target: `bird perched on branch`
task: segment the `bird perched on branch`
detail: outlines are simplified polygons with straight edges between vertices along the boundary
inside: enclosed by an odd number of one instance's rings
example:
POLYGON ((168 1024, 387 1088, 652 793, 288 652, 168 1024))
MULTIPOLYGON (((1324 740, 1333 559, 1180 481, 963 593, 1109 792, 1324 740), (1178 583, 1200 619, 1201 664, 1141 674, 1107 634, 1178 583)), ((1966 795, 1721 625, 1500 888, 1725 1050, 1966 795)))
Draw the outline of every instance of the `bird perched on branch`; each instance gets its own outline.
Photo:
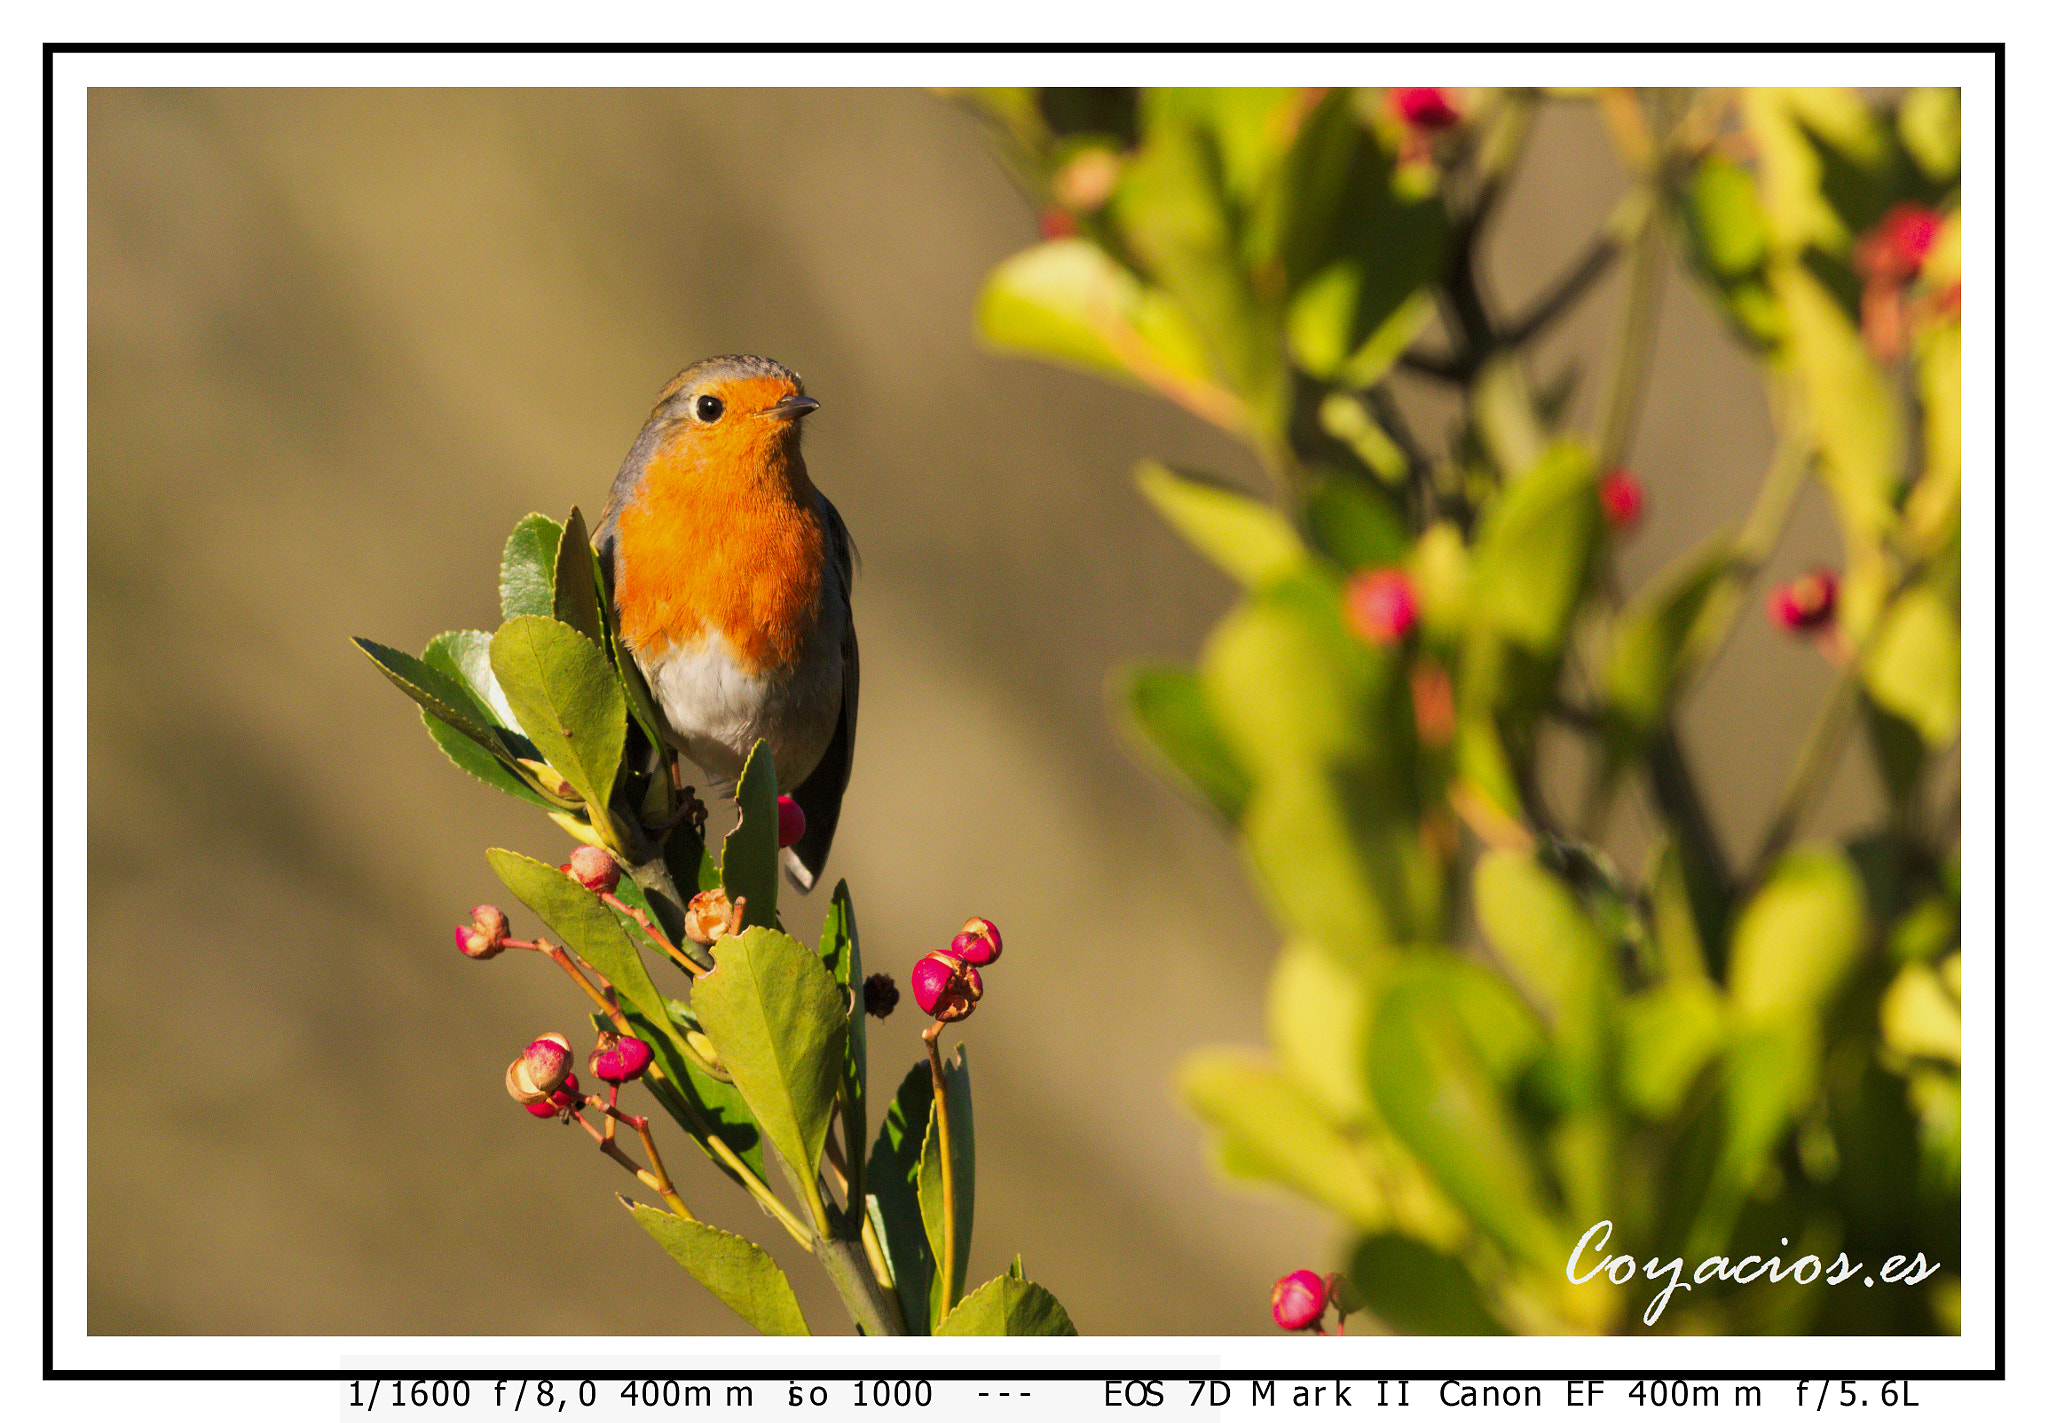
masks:
POLYGON ((852 762, 858 698, 858 652, 849 599, 854 549, 839 512, 811 482, 801 450, 802 420, 818 407, 793 371, 759 356, 719 356, 688 366, 667 384, 617 474, 593 540, 609 566, 620 638, 635 659, 670 728, 672 744, 725 792, 732 788, 756 739, 768 741, 779 781, 804 811, 804 834, 783 851, 784 871, 801 891, 814 886, 829 852, 852 762))

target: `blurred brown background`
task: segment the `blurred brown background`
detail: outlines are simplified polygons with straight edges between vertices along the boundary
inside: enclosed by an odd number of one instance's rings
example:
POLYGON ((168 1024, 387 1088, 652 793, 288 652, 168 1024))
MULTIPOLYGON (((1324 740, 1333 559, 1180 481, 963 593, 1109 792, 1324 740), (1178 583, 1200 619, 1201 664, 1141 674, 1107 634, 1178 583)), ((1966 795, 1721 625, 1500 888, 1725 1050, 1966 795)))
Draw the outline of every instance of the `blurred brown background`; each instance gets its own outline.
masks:
MULTIPOLYGON (((1338 1242, 1305 1206, 1217 1181, 1169 1084, 1176 1059, 1197 1044, 1261 1039, 1261 984, 1278 945, 1223 833, 1133 754, 1106 708, 1104 679, 1121 664, 1191 656, 1232 590, 1140 503, 1128 471, 1144 454, 1255 483, 1250 457, 1157 399, 976 349, 970 311, 982 274, 1036 233, 972 117, 929 94, 900 91, 95 91, 90 102, 90 1103, 88 1328, 95 1333, 720 1333, 743 1327, 620 1217, 610 1193, 633 1184, 575 1133, 532 1121, 503 1097, 502 1065, 539 1030, 589 1032, 573 988, 528 955, 472 965, 450 943, 473 902, 506 898, 481 858, 487 844, 555 855, 568 843, 541 818, 456 773, 347 637, 357 633, 415 651, 442 628, 496 626, 495 560, 524 512, 594 511, 662 381, 701 355, 757 351, 796 367, 825 408, 808 426, 810 463, 864 552, 855 594, 865 661, 859 754, 831 876, 853 885, 869 967, 902 972, 973 913, 999 922, 1009 949, 971 1025, 981 1175, 973 1276, 984 1279, 1019 1251, 1087 1333, 1266 1333, 1269 1283, 1290 1268, 1334 1264, 1338 1242)), ((1632 584, 1746 509, 1769 450, 1761 382, 1676 275, 1667 283, 1650 399, 1633 454, 1650 510, 1623 563, 1632 584)), ((1824 686, 1823 664, 1751 613, 1684 723, 1732 847, 1751 848, 1824 686)), ((1589 108, 1549 107, 1488 263, 1509 305, 1541 289, 1603 219, 1623 180, 1589 108)), ((788 1255, 787 1241, 678 1136, 667 1155, 693 1208, 788 1255)), ((1614 275, 1541 354, 1586 363, 1580 411, 1596 410, 1619 299, 1614 275)), ((1835 555, 1827 509, 1809 488, 1769 580, 1835 555)), ((1858 750, 1817 828, 1868 818, 1877 802, 1858 750)), ((809 1261, 784 1260, 815 1328, 844 1332, 843 1312, 809 1261)), ((918 1051, 907 1011, 870 1038, 879 1091, 918 1051)), ((818 895, 784 912, 811 942, 824 907, 818 895)))

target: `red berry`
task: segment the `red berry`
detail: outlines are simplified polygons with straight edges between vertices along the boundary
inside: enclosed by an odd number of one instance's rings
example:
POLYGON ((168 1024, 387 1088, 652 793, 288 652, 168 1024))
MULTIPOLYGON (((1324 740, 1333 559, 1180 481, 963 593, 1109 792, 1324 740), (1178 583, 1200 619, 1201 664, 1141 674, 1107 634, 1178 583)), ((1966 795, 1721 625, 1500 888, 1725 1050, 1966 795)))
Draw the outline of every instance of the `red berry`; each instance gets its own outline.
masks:
POLYGON ((1394 110, 1404 124, 1413 129, 1433 133, 1454 127, 1462 117, 1442 88, 1428 87, 1394 88, 1389 91, 1394 110))
POLYGON ((595 1048, 588 1058, 588 1068, 597 1079, 616 1085, 632 1081, 642 1075, 651 1061, 652 1053, 650 1045, 641 1039, 605 1032, 600 1034, 595 1048))
POLYGON ((803 837, 806 827, 806 819, 803 809, 792 797, 785 795, 778 798, 778 847, 785 848, 798 843, 803 837))
POLYGON ((557 1116, 564 1110, 581 1101, 576 1076, 572 1073, 564 1078, 563 1082, 556 1092, 544 1099, 523 1104, 528 1113, 541 1118, 551 1118, 557 1116))
POLYGON ((1811 632, 1828 626, 1834 618, 1838 589, 1837 578, 1831 570, 1816 569, 1774 589, 1771 601, 1771 616, 1787 632, 1811 632))
POLYGON ((975 968, 961 963, 949 954, 932 953, 919 960, 912 970, 912 992, 921 1010, 941 1022, 957 1021, 971 1014, 983 991, 979 973, 975 968))
POLYGON ((567 868, 568 874, 593 892, 602 894, 611 892, 617 885, 619 874, 618 864, 608 852, 599 846, 579 846, 571 855, 567 868))
POLYGON ((1603 479, 1599 487, 1599 498, 1608 523, 1619 532, 1628 532, 1640 521, 1644 504, 1644 497, 1639 483, 1629 470, 1618 468, 1609 472, 1603 479))
POLYGON ((986 966, 996 961, 1002 953, 1002 941, 1000 933, 991 922, 978 918, 970 918, 952 941, 949 952, 964 963, 977 966, 986 966))
POLYGON ((1418 604, 1413 584, 1405 572, 1395 567, 1353 575, 1346 589, 1345 602, 1346 613, 1352 627, 1362 638, 1380 645, 1396 643, 1406 637, 1416 621, 1418 604))
POLYGON ((1858 243, 1854 262, 1866 279, 1891 285, 1905 281, 1917 275, 1940 232, 1942 220, 1939 214, 1918 204, 1901 203, 1889 210, 1879 224, 1858 243))
POLYGON ((1302 1269, 1285 1276, 1275 1283, 1271 1296, 1273 1317, 1277 1326, 1290 1331, 1306 1330, 1318 1324, 1327 1305, 1327 1292, 1324 1279, 1311 1270, 1302 1269))
POLYGON ((508 1067, 506 1077, 507 1092, 524 1105, 545 1100, 557 1091, 568 1077, 572 1055, 568 1039, 560 1033, 549 1033, 531 1042, 523 1054, 508 1067))

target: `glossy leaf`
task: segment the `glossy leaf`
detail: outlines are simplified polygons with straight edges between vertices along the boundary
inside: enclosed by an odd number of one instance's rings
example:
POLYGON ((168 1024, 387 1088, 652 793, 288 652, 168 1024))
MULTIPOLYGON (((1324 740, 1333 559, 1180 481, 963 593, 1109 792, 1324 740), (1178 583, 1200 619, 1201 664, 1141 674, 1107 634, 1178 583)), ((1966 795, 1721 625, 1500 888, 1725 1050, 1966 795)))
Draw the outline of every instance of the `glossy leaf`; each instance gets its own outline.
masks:
POLYGON ((585 799, 596 822, 600 819, 621 765, 626 717, 623 695, 606 655, 591 639, 546 616, 522 616, 505 623, 492 638, 491 666, 523 730, 546 759, 585 799))
MULTIPOLYGON (((953 1292, 956 1302, 965 1292, 974 1216, 976 1171, 971 1087, 963 1045, 943 1062, 954 1171, 955 1265, 953 1292)), ((944 1198, 938 1113, 933 1112, 926 1130, 917 1181, 920 1216, 934 1262, 943 1262, 944 1198)), ((936 1268, 931 1288, 931 1318, 939 1315, 939 1284, 936 1268)))
POLYGON ((1128 676, 1124 701, 1134 728, 1186 782, 1226 820, 1236 821, 1250 792, 1249 778, 1220 734, 1204 700, 1199 676, 1191 670, 1171 666, 1139 669, 1128 676))
POLYGON ((601 648, 607 646, 606 621, 600 606, 595 568, 595 556, 580 508, 572 507, 560 537, 553 574, 550 613, 554 619, 575 629, 601 648))
POLYGON ((491 634, 473 630, 443 632, 430 641, 420 660, 440 671, 469 692, 480 716, 515 757, 537 758, 537 752, 518 729, 516 718, 491 668, 489 657, 491 634))
POLYGON ((636 1203, 629 1208, 635 1220, 677 1261, 727 1306, 763 1334, 773 1336, 806 1336, 810 1333, 795 1296, 783 1272, 758 1244, 697 1220, 691 1220, 636 1203))
POLYGON ((501 616, 506 622, 524 616, 551 616, 553 611, 553 578, 563 527, 545 516, 534 512, 521 520, 509 538, 501 560, 500 589, 501 616))
POLYGON ((1217 1146, 1224 1166, 1233 1174, 1281 1184, 1316 1201, 1362 1228, 1375 1228, 1388 1220, 1390 1207, 1368 1157, 1317 1096, 1283 1070, 1259 1058, 1233 1051, 1207 1049, 1184 1060, 1177 1073, 1177 1090, 1194 1112, 1218 1131, 1217 1146))
POLYGON ((542 793, 507 765, 503 758, 486 749, 472 738, 422 708, 421 717, 427 732, 455 766, 492 788, 548 811, 558 810, 561 804, 542 793))
POLYGON ((1240 582, 1251 588, 1303 561, 1306 553, 1291 524, 1268 503, 1233 489, 1174 470, 1149 459, 1138 466, 1136 476, 1139 489, 1189 543, 1240 582))
POLYGON ((715 969, 695 981, 690 1002, 763 1132, 802 1181, 817 1171, 845 1059, 847 1027, 843 997, 831 974, 807 948, 786 934, 757 925, 719 942, 715 969))
POLYGON ((508 850, 493 848, 485 853, 490 866, 507 887, 551 928, 567 948, 602 974, 639 1013, 656 1022, 667 1021, 662 996, 649 977, 634 942, 612 911, 587 888, 553 865, 508 850))
POLYGON ((1924 585, 1900 596, 1884 619, 1865 660, 1864 680, 1873 700, 1913 725, 1929 748, 1945 748, 1958 734, 1961 712, 1961 638, 1955 615, 1943 597, 1924 585))
POLYGON ((358 636, 351 641, 368 656, 387 679, 430 714, 494 754, 505 751, 469 690, 448 674, 411 655, 358 636))
POLYGON ((1463 1261, 1404 1235, 1380 1234, 1361 1240, 1351 1254, 1343 1279, 1362 1306, 1391 1328, 1403 1334, 1481 1336, 1507 1333, 1493 1314, 1463 1261))
POLYGON ((840 1102, 845 1125, 841 1133, 849 1156, 853 1195, 856 1200, 866 1193, 863 1182, 867 1135, 867 1040, 864 982, 858 930, 848 887, 843 879, 836 884, 820 935, 820 958, 847 996, 848 1035, 840 1102))
POLYGON ((777 907, 779 848, 778 790, 772 752, 765 741, 757 741, 748 756, 734 793, 740 818, 724 839, 720 862, 722 887, 734 901, 746 897, 745 923, 752 925, 775 926, 777 907))
POLYGON ((637 1034, 651 1044, 664 1080, 647 1078, 649 1089, 720 1170, 737 1182, 740 1178, 703 1133, 714 1135, 758 1177, 765 1179, 762 1134, 737 1087, 704 1069, 695 1057, 677 1046, 676 1035, 690 1030, 695 1021, 675 1011, 680 1005, 671 1000, 666 1018, 652 1021, 629 1003, 624 1009, 637 1034))
POLYGON ((927 1132, 933 1117, 933 1096, 928 1061, 918 1060, 911 1065, 894 1095, 868 1157, 868 1210, 896 1283, 910 1334, 929 1334, 930 1296, 938 1267, 922 1219, 917 1185, 927 1132))
POLYGON ((1078 1332, 1061 1304, 1045 1287, 1005 1273, 967 1295, 933 1334, 945 1337, 980 1336, 1075 1336, 1078 1332))

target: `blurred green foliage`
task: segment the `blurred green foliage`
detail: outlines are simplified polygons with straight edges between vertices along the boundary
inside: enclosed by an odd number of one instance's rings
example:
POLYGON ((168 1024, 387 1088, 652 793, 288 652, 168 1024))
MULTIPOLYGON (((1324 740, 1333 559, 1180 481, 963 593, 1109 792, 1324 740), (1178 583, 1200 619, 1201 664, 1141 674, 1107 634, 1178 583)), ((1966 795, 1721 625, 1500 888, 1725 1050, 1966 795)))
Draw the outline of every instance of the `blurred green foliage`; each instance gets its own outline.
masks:
POLYGON ((1651 1286, 1566 1282, 1565 1260, 1588 1227, 1612 1220, 1611 1252, 1637 1258, 1791 1251, 1865 1263, 1922 1250, 1943 1269, 1921 1288, 1696 1287, 1676 1295, 1655 1327, 1664 1331, 1917 1333, 1959 1329, 1959 876, 1955 806, 1930 804, 1930 781, 1959 729, 1959 110, 1955 91, 1917 91, 1880 106, 1848 91, 1459 92, 1440 123, 1393 90, 987 91, 970 95, 1041 213, 1045 238, 988 277, 977 317, 987 342, 1155 391, 1243 440, 1273 479, 1265 497, 1147 462, 1138 486, 1186 539, 1243 586, 1195 668, 1145 667, 1122 690, 1136 733, 1234 833, 1286 943, 1271 985, 1268 1052, 1200 1051, 1180 1079, 1227 1173, 1301 1193, 1355 1231, 1351 1279, 1386 1328, 1467 1333, 1638 1330, 1651 1286), (1780 436, 1752 514, 1622 600, 1612 554, 1630 515, 1609 502, 1643 387, 1657 264, 1670 243, 1757 362, 1780 436), (1829 491, 1846 552, 1837 617, 1809 637, 1840 671, 1754 861, 1737 865, 1707 815, 1672 722, 1694 676, 1721 648, 1808 477, 1829 491), (1635 182, 1586 253, 1527 313, 1496 312, 1474 257, 1541 105, 1597 103, 1635 182), (1528 345, 1617 261, 1630 274, 1600 427, 1573 433, 1528 370, 1528 345), (1891 809, 1882 826, 1844 845, 1802 840, 1802 821, 1842 748, 1860 728, 1880 763, 1891 809), (1535 771, 1539 729, 1583 736, 1597 767, 1584 805, 1570 817, 1545 804, 1535 771), (1642 866, 1625 873, 1602 846, 1612 797, 1629 781, 1645 787, 1660 837, 1642 866), (1458 396, 1458 423, 1441 449, 1426 448, 1403 420, 1392 381, 1431 381, 1458 396), (1374 631, 1366 579, 1405 574, 1414 626, 1374 631))

